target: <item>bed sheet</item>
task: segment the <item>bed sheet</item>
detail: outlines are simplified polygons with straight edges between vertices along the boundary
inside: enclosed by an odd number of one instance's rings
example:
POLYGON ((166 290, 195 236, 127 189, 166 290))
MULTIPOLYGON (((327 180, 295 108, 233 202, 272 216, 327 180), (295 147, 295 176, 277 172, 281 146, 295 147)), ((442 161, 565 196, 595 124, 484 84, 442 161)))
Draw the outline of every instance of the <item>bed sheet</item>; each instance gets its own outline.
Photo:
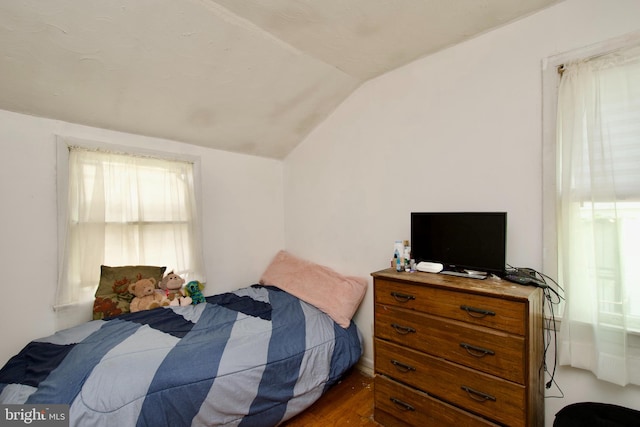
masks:
POLYGON ((344 329, 317 308, 275 287, 255 285, 232 292, 208 297, 206 303, 181 307, 169 307, 127 314, 110 319, 92 321, 30 343, 0 370, 0 404, 68 404, 70 424, 74 426, 203 426, 207 425, 274 426, 304 410, 358 361, 362 353, 362 340, 355 323, 344 329))

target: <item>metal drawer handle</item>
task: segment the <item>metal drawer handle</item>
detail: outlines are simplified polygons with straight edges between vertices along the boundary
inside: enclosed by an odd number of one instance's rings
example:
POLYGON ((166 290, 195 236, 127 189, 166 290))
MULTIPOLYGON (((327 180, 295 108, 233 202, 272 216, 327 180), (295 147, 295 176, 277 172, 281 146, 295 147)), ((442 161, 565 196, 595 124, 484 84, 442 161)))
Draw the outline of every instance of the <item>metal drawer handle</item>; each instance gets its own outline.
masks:
POLYGON ((460 346, 466 350, 468 354, 478 358, 481 358, 487 355, 495 355, 495 352, 491 350, 475 346, 465 343, 460 343, 460 346))
POLYGON ((471 317, 478 318, 483 318, 489 315, 490 316, 495 316, 495 312, 489 310, 481 309, 464 305, 461 305, 460 308, 461 309, 467 312, 471 317))
POLYGON ((406 364, 400 362, 396 360, 392 359, 390 362, 395 366, 397 370, 404 373, 417 370, 416 369, 416 368, 406 364))
POLYGON ((461 386, 461 389, 465 391, 468 395, 471 398, 479 402, 484 402, 489 400, 492 401, 496 401, 495 397, 477 390, 475 390, 469 387, 465 386, 461 386))
POLYGON ((391 292, 391 296, 397 301, 403 303, 407 302, 411 300, 415 300, 415 296, 406 294, 404 294, 397 292, 391 292))
POLYGON ((415 333, 416 331, 415 329, 407 326, 404 326, 394 323, 390 325, 392 326, 391 327, 395 329, 395 330, 398 334, 405 335, 409 333, 415 333))
POLYGON ((394 397, 390 397, 390 401, 400 408, 405 411, 415 411, 415 408, 411 405, 398 399, 394 397))

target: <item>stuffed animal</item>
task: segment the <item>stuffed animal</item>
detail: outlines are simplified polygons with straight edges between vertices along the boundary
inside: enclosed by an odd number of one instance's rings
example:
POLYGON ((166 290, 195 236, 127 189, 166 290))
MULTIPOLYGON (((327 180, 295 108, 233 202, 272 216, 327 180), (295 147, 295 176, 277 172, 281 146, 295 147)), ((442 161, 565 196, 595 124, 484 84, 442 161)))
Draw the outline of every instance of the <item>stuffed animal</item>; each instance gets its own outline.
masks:
POLYGON ((156 280, 153 278, 143 278, 134 283, 131 283, 128 287, 129 292, 135 296, 131 301, 130 306, 130 312, 136 312, 169 305, 169 300, 156 290, 156 280))
POLYGON ((196 304, 206 302, 204 295, 202 294, 202 290, 204 287, 200 282, 196 281, 192 281, 187 284, 185 288, 186 292, 192 299, 192 304, 196 304))
POLYGON ((164 295, 169 301, 169 306, 186 306, 192 304, 192 297, 186 296, 186 292, 181 288, 186 281, 172 271, 160 281, 159 287, 164 295))

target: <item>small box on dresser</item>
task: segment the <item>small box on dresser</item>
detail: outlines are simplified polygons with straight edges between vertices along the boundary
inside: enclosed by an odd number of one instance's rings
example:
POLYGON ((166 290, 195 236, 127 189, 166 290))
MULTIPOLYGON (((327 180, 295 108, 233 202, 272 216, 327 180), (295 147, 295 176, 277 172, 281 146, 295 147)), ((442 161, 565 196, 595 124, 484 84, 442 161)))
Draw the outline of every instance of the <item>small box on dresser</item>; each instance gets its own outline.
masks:
POLYGON ((544 426, 544 384, 543 293, 539 288, 518 285, 493 278, 482 280, 428 273, 407 273, 388 269, 373 273, 375 306, 374 341, 374 382, 374 420, 386 426, 412 425, 417 426, 544 426))

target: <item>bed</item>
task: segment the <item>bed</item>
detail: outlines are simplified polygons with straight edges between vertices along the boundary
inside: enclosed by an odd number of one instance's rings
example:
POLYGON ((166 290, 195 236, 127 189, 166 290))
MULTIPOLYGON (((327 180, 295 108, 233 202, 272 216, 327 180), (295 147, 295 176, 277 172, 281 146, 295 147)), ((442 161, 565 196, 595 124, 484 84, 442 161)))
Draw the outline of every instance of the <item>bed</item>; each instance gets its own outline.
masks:
MULTIPOLYGON (((350 319, 337 322, 330 310, 320 308, 323 304, 288 288, 296 280, 309 284, 299 272, 279 279, 285 284, 277 286, 270 284, 267 275, 257 284, 233 291, 207 297, 205 303, 186 306, 164 307, 94 320, 29 343, 0 370, 0 404, 68 404, 70 425, 79 426, 161 426, 224 425, 275 426, 306 409, 359 360, 362 352, 362 338, 356 326, 350 319)), ((278 279, 277 267, 272 276, 278 279)))

